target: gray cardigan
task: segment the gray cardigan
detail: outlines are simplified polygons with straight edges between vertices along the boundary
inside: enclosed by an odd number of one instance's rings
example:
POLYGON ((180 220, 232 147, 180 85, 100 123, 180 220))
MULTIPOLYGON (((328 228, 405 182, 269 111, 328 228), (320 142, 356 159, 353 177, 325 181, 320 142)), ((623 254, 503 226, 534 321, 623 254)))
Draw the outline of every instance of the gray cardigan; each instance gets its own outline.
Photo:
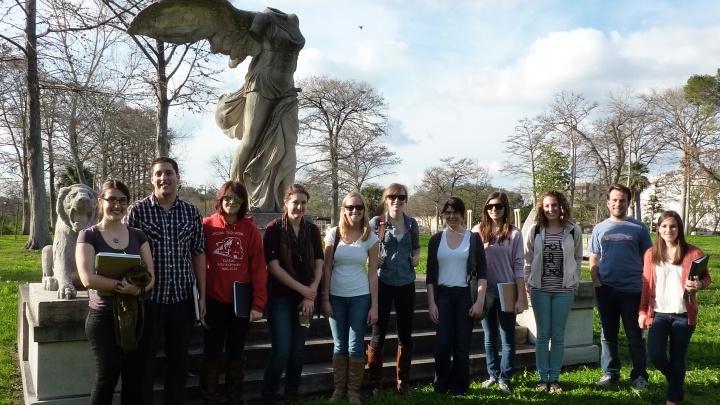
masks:
MULTIPOLYGON (((562 286, 565 288, 576 288, 580 280, 580 272, 583 252, 582 243, 582 232, 579 226, 573 223, 569 223, 564 226, 562 243, 563 255, 563 282, 562 286)), ((524 272, 526 284, 534 288, 541 288, 544 243, 545 237, 545 228, 542 226, 536 236, 536 227, 539 225, 533 225, 530 229, 525 242, 525 265, 524 272)))

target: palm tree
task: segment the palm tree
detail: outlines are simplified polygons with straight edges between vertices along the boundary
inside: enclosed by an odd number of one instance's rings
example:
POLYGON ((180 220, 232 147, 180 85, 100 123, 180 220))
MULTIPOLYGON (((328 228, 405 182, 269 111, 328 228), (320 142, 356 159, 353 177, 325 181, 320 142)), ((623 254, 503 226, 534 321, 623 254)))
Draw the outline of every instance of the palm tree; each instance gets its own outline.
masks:
POLYGON ((621 177, 621 181, 626 184, 631 191, 634 199, 634 217, 639 220, 642 218, 641 213, 640 194, 652 184, 646 175, 650 172, 646 164, 637 161, 629 164, 626 169, 625 173, 621 177))

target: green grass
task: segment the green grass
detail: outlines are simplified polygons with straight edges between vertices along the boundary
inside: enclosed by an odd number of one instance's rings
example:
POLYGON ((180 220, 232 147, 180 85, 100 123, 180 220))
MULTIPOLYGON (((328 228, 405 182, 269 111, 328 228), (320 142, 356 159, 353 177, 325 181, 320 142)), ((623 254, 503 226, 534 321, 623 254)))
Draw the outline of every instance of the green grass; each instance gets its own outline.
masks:
POLYGON ((23 252, 22 247, 26 241, 26 237, 0 236, 0 404, 11 404, 14 398, 18 402, 22 396, 22 388, 18 366, 16 340, 17 336, 17 314, 18 288, 20 284, 27 282, 39 282, 42 276, 39 252, 23 252))
MULTIPOLYGON (((492 403, 521 404, 532 403, 565 404, 575 402, 579 404, 657 404, 664 403, 665 378, 650 366, 651 389, 640 396, 633 393, 627 380, 629 360, 625 341, 621 341, 621 355, 623 359, 623 382, 618 390, 605 391, 594 388, 594 384, 601 375, 600 366, 578 366, 564 370, 561 379, 565 392, 561 395, 540 394, 533 391, 537 378, 533 370, 518 370, 514 382, 515 392, 509 397, 501 396, 496 389, 482 389, 477 382, 472 385, 469 393, 466 397, 454 398, 435 394, 427 384, 416 387, 411 400, 403 402, 418 404, 469 403, 492 403)), ((17 291, 20 283, 41 281, 40 253, 21 251, 25 237, 0 236, 0 404, 9 404, 22 397, 16 350, 17 316, 17 291)), ((700 306, 699 323, 691 342, 688 355, 688 371, 686 383, 686 404, 705 404, 716 403, 720 393, 720 339, 717 334, 720 329, 720 287, 714 283, 709 289, 699 292, 700 306)), ((699 246, 714 259, 720 260, 720 237, 706 236, 688 237, 689 242, 699 246)), ((363 398, 365 404, 388 404, 400 402, 398 397, 389 394, 378 399, 363 398)), ((420 241, 423 247, 417 272, 425 274, 427 236, 423 236, 420 241)), ((711 273, 716 283, 720 283, 720 266, 716 266, 711 258, 711 273)), ((594 325, 595 342, 599 345, 599 326, 596 314, 594 325)), ((303 402, 309 404, 326 403, 326 399, 311 398, 303 402)), ((585 270, 583 279, 589 279, 585 270)))

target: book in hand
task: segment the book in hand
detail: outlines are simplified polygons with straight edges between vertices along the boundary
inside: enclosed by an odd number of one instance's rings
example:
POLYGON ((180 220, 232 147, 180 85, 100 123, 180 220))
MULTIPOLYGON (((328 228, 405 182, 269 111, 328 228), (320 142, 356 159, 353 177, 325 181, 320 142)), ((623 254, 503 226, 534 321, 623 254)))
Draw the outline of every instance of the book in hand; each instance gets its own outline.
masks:
POLYGON ((498 292, 498 296, 500 301, 501 307, 502 312, 515 312, 515 304, 517 297, 517 288, 515 283, 497 283, 498 292))
POLYGON ((234 313, 238 318, 249 319, 252 303, 252 284, 245 282, 239 282, 235 281, 233 285, 233 301, 234 313))
POLYGON ((95 259, 95 267, 97 274, 118 280, 121 280, 130 269, 137 266, 142 265, 141 255, 109 252, 101 252, 96 254, 95 259))
POLYGON ((704 255, 697 259, 692 262, 688 276, 689 280, 694 280, 695 277, 700 278, 704 277, 708 270, 708 265, 709 255, 704 255))

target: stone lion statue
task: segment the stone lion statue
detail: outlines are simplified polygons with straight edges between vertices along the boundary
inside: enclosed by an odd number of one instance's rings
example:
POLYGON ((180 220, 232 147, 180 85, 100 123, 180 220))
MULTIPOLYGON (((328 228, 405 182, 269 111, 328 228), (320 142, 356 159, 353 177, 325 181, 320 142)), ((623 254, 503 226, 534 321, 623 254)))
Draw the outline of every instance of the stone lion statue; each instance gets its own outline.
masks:
POLYGON ((56 205, 57 219, 55 229, 53 245, 43 247, 42 256, 43 284, 46 291, 57 291, 57 298, 72 299, 76 297, 78 288, 83 288, 79 280, 75 259, 75 250, 79 231, 97 223, 99 217, 96 192, 88 186, 82 183, 60 188, 56 205))

